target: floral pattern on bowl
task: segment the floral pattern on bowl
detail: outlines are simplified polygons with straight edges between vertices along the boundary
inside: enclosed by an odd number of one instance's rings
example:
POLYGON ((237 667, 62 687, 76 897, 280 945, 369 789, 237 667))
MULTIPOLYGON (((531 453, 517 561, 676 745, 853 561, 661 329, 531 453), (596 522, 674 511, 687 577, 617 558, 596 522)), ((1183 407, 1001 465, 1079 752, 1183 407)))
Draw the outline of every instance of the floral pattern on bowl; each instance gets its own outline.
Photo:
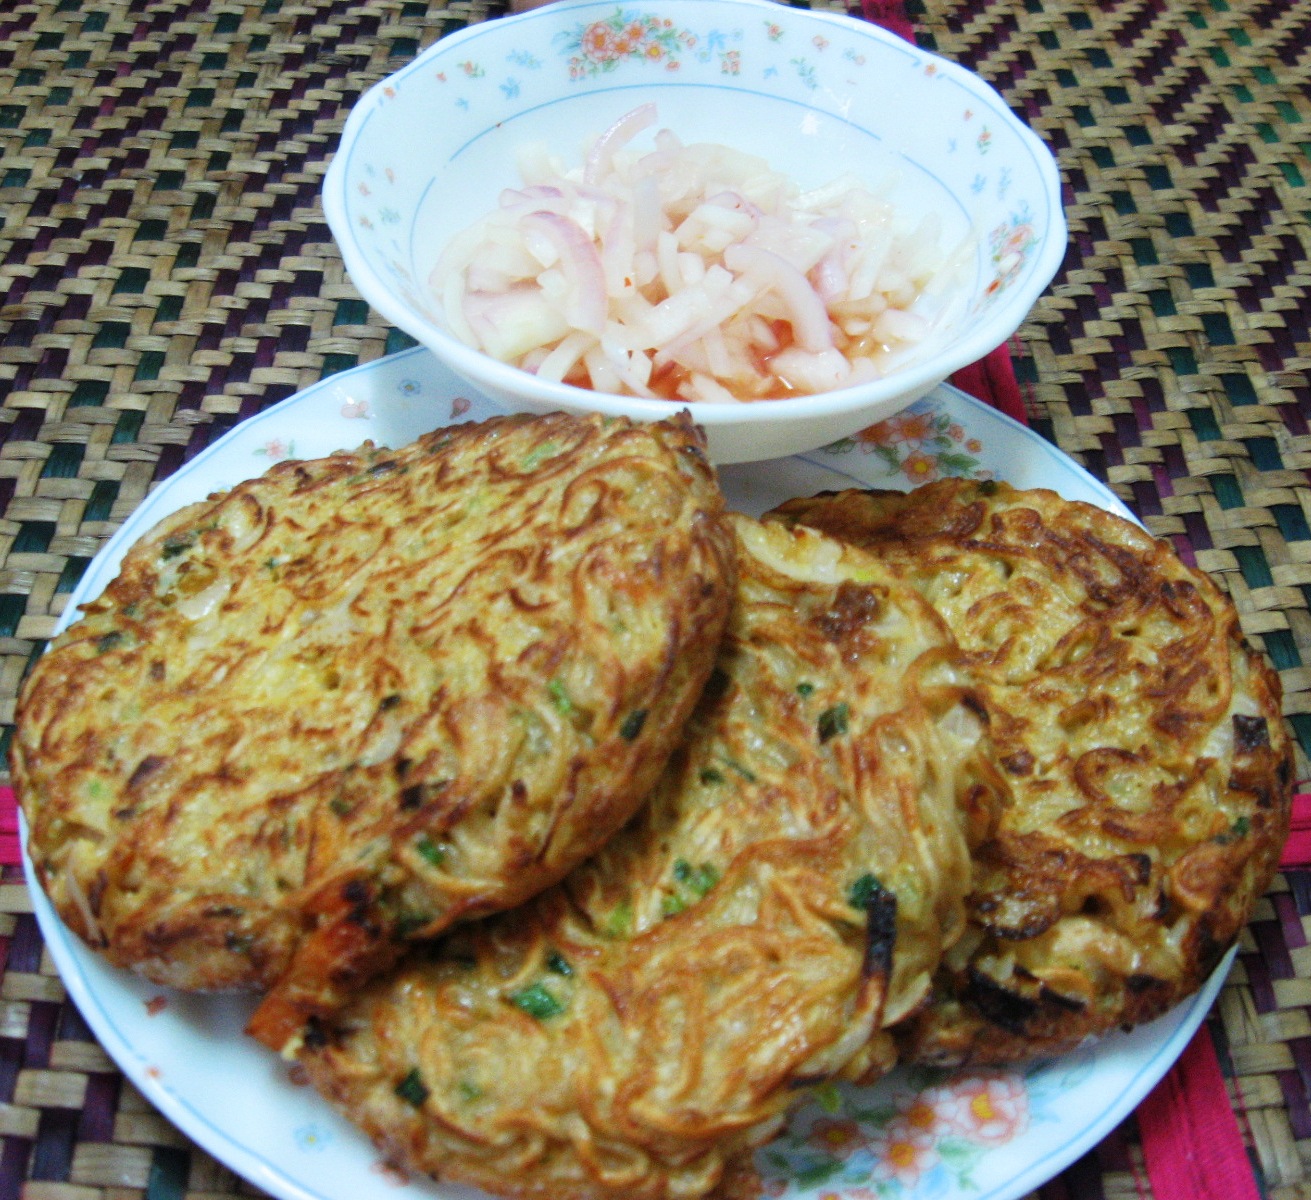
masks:
POLYGON ((698 35, 686 29, 680 29, 668 18, 632 10, 616 9, 612 15, 557 34, 555 41, 566 55, 570 78, 579 79, 617 70, 622 63, 632 62, 673 71, 700 42, 698 35))

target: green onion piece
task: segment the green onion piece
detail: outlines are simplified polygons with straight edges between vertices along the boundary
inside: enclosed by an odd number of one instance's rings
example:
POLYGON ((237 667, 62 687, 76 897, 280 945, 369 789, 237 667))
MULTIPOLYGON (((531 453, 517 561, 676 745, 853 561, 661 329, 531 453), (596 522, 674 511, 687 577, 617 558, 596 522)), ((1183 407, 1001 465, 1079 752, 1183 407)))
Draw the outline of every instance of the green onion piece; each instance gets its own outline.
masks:
POLYGON ((558 454, 560 449, 555 442, 548 441, 532 449, 522 460, 524 469, 530 471, 535 469, 548 459, 558 454))
POLYGON ((574 972, 570 963, 557 951, 552 951, 547 958, 547 969, 556 974, 566 977, 572 976, 574 972))
POLYGON ((750 770, 735 759, 727 755, 719 754, 718 759, 739 775, 749 783, 755 783, 757 779, 756 775, 750 770))
POLYGON ((574 710, 574 706, 562 682, 557 679, 552 679, 547 686, 547 690, 556 709, 563 715, 570 715, 574 710))
POLYGON ((719 871, 711 864, 703 864, 699 867, 694 867, 684 859, 678 859, 673 866, 673 876, 678 883, 685 886, 698 898, 703 897, 719 881, 719 871))
POLYGON ((844 734, 848 731, 849 719, 849 707, 846 702, 842 702, 824 711, 820 716, 817 723, 817 730, 820 742, 826 742, 835 736, 844 734))
POLYGON ((549 991, 541 984, 533 984, 510 995, 508 1000, 532 1018, 542 1020, 558 1015, 564 1011, 564 1005, 549 991))
POLYGON ((883 886, 877 877, 872 874, 864 874, 854 882, 848 892, 848 901, 852 907, 863 910, 867 908, 871 900, 883 890, 883 886))
POLYGON ((633 741, 639 736, 647 716, 647 709, 638 709, 630 713, 625 719, 620 729, 620 734, 626 741, 633 741))
POLYGON ((625 899, 612 911, 607 920, 605 927, 608 934, 615 937, 625 936, 631 932, 634 920, 634 916, 631 901, 625 899))
POLYGON ((415 842, 415 850, 431 865, 438 867, 443 865, 446 854, 446 849, 444 845, 433 841, 428 835, 424 834, 415 842))
POLYGON ((397 1096, 416 1108, 422 1107, 431 1092, 423 1082, 418 1067, 411 1069, 408 1073, 396 1086, 394 1090, 397 1096))

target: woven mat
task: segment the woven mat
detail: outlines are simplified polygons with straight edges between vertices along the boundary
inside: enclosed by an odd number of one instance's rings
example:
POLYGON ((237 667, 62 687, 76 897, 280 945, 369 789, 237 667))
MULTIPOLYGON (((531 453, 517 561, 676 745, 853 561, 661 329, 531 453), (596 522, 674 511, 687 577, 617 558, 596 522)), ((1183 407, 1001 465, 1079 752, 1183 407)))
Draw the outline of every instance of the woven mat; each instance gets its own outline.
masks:
MULTIPOLYGON (((16 687, 89 559, 152 486, 238 421, 328 374, 409 344, 361 303, 346 277, 317 205, 322 174, 350 105, 366 86, 451 29, 500 14, 489 0, 5 0, 0 7, 0 726, 11 719, 16 687)), ((1066 266, 1019 335, 1017 368, 1033 424, 1111 485, 1154 530, 1219 579, 1237 601, 1247 631, 1281 669, 1304 778, 1311 741, 1311 490, 1311 359, 1306 296, 1311 277, 1311 4, 1222 0, 967 0, 907 4, 921 41, 989 77, 1060 154, 1072 235, 1066 266)), ((0 1200, 216 1199, 257 1193, 171 1128, 115 1070, 65 997, 38 936, 20 874, 10 868, 0 880, 0 1200)), ((1212 1020, 1231 1094, 1263 1190, 1273 1200, 1311 1197, 1311 949, 1311 874, 1286 873, 1261 905, 1212 1020)), ((1151 1196, 1133 1120, 1039 1193, 1046 1200, 1151 1196)))

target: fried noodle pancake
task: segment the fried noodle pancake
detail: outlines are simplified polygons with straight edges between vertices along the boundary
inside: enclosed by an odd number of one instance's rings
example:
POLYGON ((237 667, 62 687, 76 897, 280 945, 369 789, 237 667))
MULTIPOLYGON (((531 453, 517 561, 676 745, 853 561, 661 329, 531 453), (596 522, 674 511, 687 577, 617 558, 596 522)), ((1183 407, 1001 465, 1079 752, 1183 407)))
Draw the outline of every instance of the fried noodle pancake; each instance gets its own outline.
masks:
POLYGON ((714 663, 734 592, 734 542, 700 434, 686 417, 653 425, 556 414, 453 425, 396 451, 367 446, 314 461, 291 461, 168 518, 127 552, 119 575, 37 663, 22 691, 12 754, 13 779, 31 830, 28 848, 40 880, 64 922, 114 963, 183 989, 272 988, 251 1028, 277 1047, 397 955, 399 943, 516 903, 556 881, 629 818, 662 769, 714 663))
POLYGON ((1208 577, 1184 565, 1169 547, 1127 520, 1045 490, 1019 491, 1003 484, 945 480, 908 493, 846 491, 786 503, 771 518, 819 529, 870 552, 929 599, 957 637, 989 719, 991 745, 1007 788, 996 831, 975 850, 969 932, 947 953, 931 1005, 907 1022, 902 1039, 906 1057, 933 1064, 1000 1064, 1069 1049, 1092 1035, 1155 1018, 1201 985, 1237 936, 1273 875, 1287 833, 1293 766, 1278 677, 1244 640, 1235 609, 1208 577))
POLYGON ((863 554, 809 531, 795 532, 737 517, 740 579, 737 602, 716 670, 670 766, 634 821, 559 885, 518 910, 455 931, 431 952, 421 951, 307 1039, 301 1059, 314 1083, 400 1166, 512 1196, 572 1200, 695 1197, 751 1174, 749 1150, 775 1132, 789 1109, 822 1081, 870 1075, 890 1063, 880 1025, 921 1003, 942 950, 961 934, 968 874, 967 822, 957 798, 969 792, 981 723, 959 683, 956 648, 923 600, 863 554))

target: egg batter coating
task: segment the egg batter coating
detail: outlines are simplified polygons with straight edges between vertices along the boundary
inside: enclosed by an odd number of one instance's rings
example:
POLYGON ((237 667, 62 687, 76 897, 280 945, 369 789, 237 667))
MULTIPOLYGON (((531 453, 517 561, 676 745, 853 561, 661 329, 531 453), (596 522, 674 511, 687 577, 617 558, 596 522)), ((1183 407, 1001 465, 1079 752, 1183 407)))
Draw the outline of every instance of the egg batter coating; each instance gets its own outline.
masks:
POLYGON ((989 718, 991 747, 1008 786, 995 834, 975 849, 969 932, 946 955, 931 1006, 908 1021, 901 1040, 906 1057, 933 1064, 999 1064, 1067 1050, 1087 1037, 1154 1018, 1200 987, 1234 941, 1271 879, 1287 834, 1293 761, 1277 675, 1244 639, 1235 608, 1207 576, 1183 564, 1170 547, 1127 520, 1045 490, 1020 491, 1003 484, 945 480, 910 492, 840 492, 787 503, 772 517, 819 529, 868 550, 933 603, 958 639, 989 718))
POLYGON ((314 461, 289 461, 165 520, 126 554, 120 574, 36 665, 22 691, 12 758, 14 782, 31 830, 28 848, 40 880, 66 924, 114 963, 183 989, 270 989, 251 1030, 277 1048, 399 954, 400 943, 518 902, 553 883, 628 819, 660 773, 713 665, 733 597, 736 551, 701 435, 686 417, 652 425, 555 414, 450 426, 397 451, 367 446, 314 461))
POLYGON ((824 1080, 874 1075, 889 1065, 890 1042, 877 1034, 883 1022, 922 1001, 942 949, 961 934, 968 874, 967 822, 957 799, 970 785, 982 725, 959 684, 955 646, 926 604, 866 556, 808 531, 794 532, 738 517, 740 579, 737 603, 716 671, 668 770, 635 820, 559 886, 514 911, 455 931, 430 953, 419 952, 309 1038, 300 1058, 314 1083, 399 1165, 508 1196, 576 1200, 694 1197, 752 1178, 751 1150, 777 1130, 790 1108, 824 1080))

